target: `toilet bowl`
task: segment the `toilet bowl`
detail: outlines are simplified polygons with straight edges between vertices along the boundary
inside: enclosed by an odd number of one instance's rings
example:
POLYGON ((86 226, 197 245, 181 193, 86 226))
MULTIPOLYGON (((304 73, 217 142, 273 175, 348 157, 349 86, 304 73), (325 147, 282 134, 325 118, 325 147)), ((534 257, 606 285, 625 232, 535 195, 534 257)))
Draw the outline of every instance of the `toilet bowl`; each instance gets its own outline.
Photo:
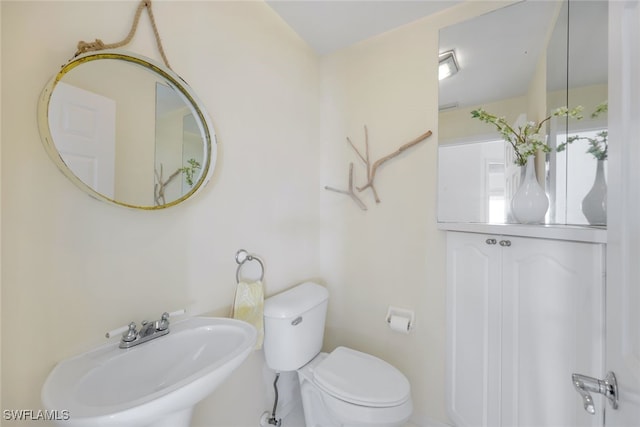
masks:
POLYGON ((409 383, 404 375, 391 365, 373 356, 344 347, 339 347, 329 354, 321 353, 310 362, 298 371, 299 378, 307 426, 401 426, 408 420, 412 412, 412 403, 409 383))
POLYGON ((326 289, 314 283, 308 282, 267 299, 264 306, 265 328, 264 348, 266 364, 277 372, 297 371, 306 423, 307 427, 348 427, 355 426, 400 427, 408 420, 413 410, 409 382, 400 371, 388 363, 372 355, 344 347, 338 347, 330 353, 321 353, 328 297, 326 289))

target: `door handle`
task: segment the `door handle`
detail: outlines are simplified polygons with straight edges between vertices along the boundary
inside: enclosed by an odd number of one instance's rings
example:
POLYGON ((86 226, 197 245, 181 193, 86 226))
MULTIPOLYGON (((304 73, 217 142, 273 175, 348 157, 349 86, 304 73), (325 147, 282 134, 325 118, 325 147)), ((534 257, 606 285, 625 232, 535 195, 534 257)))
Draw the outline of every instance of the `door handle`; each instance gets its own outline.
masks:
POLYGON ((601 380, 576 373, 572 374, 572 380, 575 388, 581 396, 583 400, 584 408, 590 414, 595 414, 595 407, 590 392, 602 394, 608 399, 611 406, 614 410, 618 408, 618 394, 617 381, 614 372, 608 372, 604 380, 601 380))

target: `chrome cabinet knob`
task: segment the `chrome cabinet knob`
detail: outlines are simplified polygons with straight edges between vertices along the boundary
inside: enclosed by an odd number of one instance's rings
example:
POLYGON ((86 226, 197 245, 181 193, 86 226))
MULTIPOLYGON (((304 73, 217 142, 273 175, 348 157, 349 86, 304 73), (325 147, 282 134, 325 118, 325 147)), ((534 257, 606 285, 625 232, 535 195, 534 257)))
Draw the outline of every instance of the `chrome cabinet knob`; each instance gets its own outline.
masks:
POLYGON ((498 243, 503 247, 507 247, 511 246, 511 241, 509 240, 502 240, 498 243))
POLYGON ((493 238, 490 238, 486 239, 486 244, 491 245, 495 245, 497 242, 497 240, 493 238))

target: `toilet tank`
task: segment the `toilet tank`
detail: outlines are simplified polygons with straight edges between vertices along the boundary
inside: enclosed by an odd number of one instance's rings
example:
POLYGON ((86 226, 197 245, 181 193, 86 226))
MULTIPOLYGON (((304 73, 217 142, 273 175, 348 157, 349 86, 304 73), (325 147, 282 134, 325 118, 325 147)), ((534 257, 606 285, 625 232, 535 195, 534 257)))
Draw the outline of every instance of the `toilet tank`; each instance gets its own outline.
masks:
POLYGON ((264 349, 266 362, 269 367, 277 371, 294 371, 300 368, 310 361, 321 351, 328 300, 328 291, 320 285, 310 282, 306 282, 266 299, 264 305, 264 349))

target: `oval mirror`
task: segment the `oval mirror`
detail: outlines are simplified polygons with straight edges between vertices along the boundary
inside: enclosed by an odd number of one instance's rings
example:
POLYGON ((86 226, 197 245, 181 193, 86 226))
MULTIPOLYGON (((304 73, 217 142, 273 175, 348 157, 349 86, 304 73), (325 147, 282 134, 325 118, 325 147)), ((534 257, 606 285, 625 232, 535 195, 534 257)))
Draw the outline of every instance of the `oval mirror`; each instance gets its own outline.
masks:
POLYGON ((208 182, 215 164, 215 135, 208 116, 192 89, 173 71, 147 58, 127 52, 110 50, 83 54, 70 60, 47 84, 40 98, 38 113, 39 126, 43 144, 54 162, 71 181, 92 196, 114 204, 141 209, 159 209, 175 205, 192 196, 208 182))

